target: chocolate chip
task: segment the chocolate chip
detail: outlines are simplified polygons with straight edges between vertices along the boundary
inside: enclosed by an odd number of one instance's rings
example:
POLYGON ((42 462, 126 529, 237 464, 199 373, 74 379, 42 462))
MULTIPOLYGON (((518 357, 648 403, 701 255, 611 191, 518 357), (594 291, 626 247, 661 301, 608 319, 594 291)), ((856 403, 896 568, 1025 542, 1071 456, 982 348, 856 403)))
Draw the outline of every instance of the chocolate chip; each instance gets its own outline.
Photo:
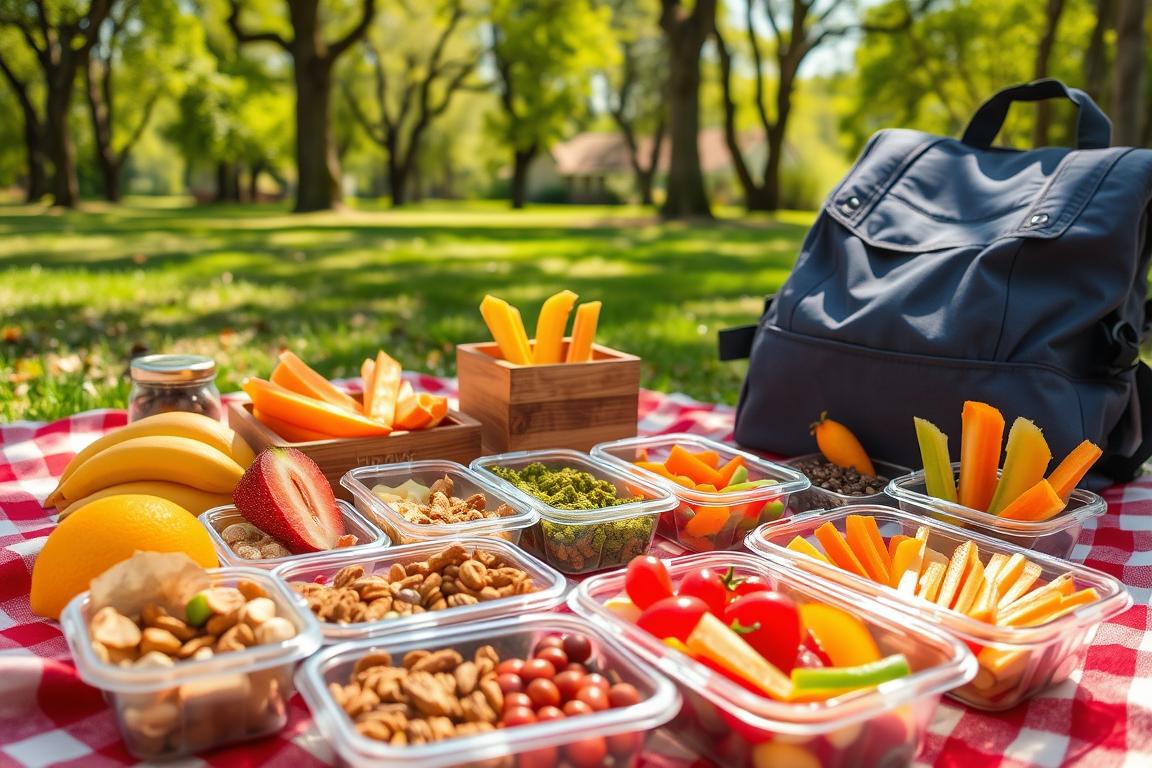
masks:
POLYGON ((814 486, 843 495, 856 497, 874 495, 881 492, 889 479, 883 476, 863 475, 853 468, 846 468, 833 464, 822 458, 818 458, 797 463, 791 466, 807 476, 814 486))

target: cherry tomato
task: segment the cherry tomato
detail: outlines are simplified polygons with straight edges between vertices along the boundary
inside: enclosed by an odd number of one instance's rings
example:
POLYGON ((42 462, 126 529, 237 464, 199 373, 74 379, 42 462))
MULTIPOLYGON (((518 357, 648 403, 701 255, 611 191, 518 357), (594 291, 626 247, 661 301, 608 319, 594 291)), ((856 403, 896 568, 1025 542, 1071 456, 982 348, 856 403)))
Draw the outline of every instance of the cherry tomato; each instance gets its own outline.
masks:
POLYGON ((607 747, 612 754, 619 756, 624 756, 638 752, 643 742, 643 734, 639 732, 629 732, 627 733, 617 734, 606 737, 607 747))
POLYGON ((756 575, 744 577, 736 577, 734 570, 730 568, 725 576, 728 587, 731 593, 730 600, 749 594, 767 591, 773 591, 771 586, 763 577, 756 575))
POLYGON ((663 561, 653 555, 641 555, 632 559, 628 564, 625 577, 625 592, 634 604, 642 610, 659 601, 670 597, 674 594, 668 572, 663 561))
POLYGON ((521 671, 520 676, 526 683, 537 678, 546 678, 550 680, 556 676, 556 669, 549 661, 539 658, 535 658, 527 661, 521 671))
POLYGON ((563 637, 559 635, 549 635, 542 638, 536 643, 535 651, 538 652, 548 647, 554 647, 561 648, 563 645, 563 637))
POLYGON ((559 755, 558 748, 553 746, 536 749, 518 754, 518 768, 554 768, 559 762, 559 755))
POLYGON ((570 717, 585 714, 591 714, 594 710, 585 702, 579 699, 572 699, 563 705, 563 711, 565 715, 570 717))
POLYGON ((787 675, 795 667, 799 647, 803 637, 799 614, 795 604, 790 598, 775 592, 757 592, 736 598, 725 611, 724 620, 766 659, 787 675))
POLYGON ((512 658, 500 662, 496 668, 497 674, 503 674, 507 673, 512 674, 519 675, 523 668, 525 663, 524 659, 512 658))
POLYGON ((601 711, 609 708, 609 704, 608 695, 606 690, 597 686, 584 686, 577 694, 576 700, 581 701, 588 705, 594 711, 601 711))
POLYGON ((505 695, 516 692, 522 692, 524 689, 524 683, 522 678, 516 674, 508 673, 502 673, 497 676, 496 680, 501 690, 505 695))
POLYGON ((535 723, 537 720, 535 713, 531 708, 523 707, 515 707, 510 709, 506 709, 501 718, 501 724, 506 727, 515 727, 535 723))
POLYGON ((641 698, 639 692, 633 685, 626 683, 618 683, 610 688, 608 692, 610 705, 614 708, 630 706, 639 703, 641 698))
POLYGON ((504 694, 504 700, 503 709, 506 710, 516 707, 522 707, 533 708, 532 699, 524 692, 515 691, 504 694))
POLYGON ((714 568, 704 567, 694 570, 687 574, 681 581, 677 589, 677 595, 700 598, 714 615, 722 617, 729 598, 729 590, 724 578, 724 573, 714 568))
POLYGON ((525 692, 531 699, 534 707, 538 709, 547 706, 558 707, 561 702, 561 696, 558 687, 551 678, 537 678, 530 681, 527 685, 525 692))
POLYGON ((566 716, 562 710, 555 706, 544 706, 536 711, 536 717, 538 722, 545 722, 555 720, 564 719, 566 716))
POLYGON ((579 673, 584 674, 588 671, 585 664, 575 662, 571 662, 564 668, 567 670, 581 672, 579 673))
POLYGON ((568 664, 568 658, 562 648, 550 646, 536 651, 535 658, 549 661, 555 670, 560 670, 565 668, 568 664))
POLYGON ((563 700, 567 701, 573 699, 583 684, 586 676, 584 671, 566 670, 556 675, 554 681, 558 689, 563 700))
POLYGON ((597 687, 602 688, 606 694, 611 686, 610 682, 602 675, 598 673, 592 673, 586 675, 582 681, 581 688, 588 687, 597 687))
POLYGON ((569 661, 572 662, 582 663, 588 660, 591 655, 592 649, 590 640, 587 636, 579 634, 568 634, 563 637, 563 649, 569 661))
POLYGON ((608 754, 608 750, 604 737, 594 736, 570 743, 564 746, 565 755, 575 768, 597 768, 602 765, 608 754))
POLYGON ((818 664, 806 664, 803 666, 815 666, 828 667, 835 666, 828 655, 815 639, 810 632, 805 631, 804 639, 801 648, 801 655, 807 654, 815 658, 818 664))
POLYGON ((701 616, 709 611, 709 606, 699 598, 688 596, 666 598, 646 608, 637 620, 637 626, 660 639, 673 637, 684 643, 696 626, 701 616))

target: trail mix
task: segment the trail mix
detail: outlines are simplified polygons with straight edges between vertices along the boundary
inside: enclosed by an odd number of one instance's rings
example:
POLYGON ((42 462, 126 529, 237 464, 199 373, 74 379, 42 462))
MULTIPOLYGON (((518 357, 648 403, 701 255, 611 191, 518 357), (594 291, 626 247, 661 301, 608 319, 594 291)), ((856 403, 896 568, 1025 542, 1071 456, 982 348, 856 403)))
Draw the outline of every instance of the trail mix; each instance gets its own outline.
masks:
POLYGON ((503 503, 494 509, 487 509, 487 497, 481 493, 475 493, 466 498, 455 497, 454 480, 446 475, 427 487, 410 480, 395 488, 378 484, 372 488, 374 494, 397 510, 408 522, 420 525, 451 524, 498 518, 512 515, 514 510, 508 505, 503 503))
POLYGON ((102 661, 122 666, 167 667, 185 659, 199 660, 209 658, 216 654, 241 650, 256 645, 276 643, 290 639, 297 634, 295 624, 277 614, 277 606, 258 586, 248 583, 239 587, 213 587, 197 593, 187 603, 184 616, 174 616, 158 605, 150 604, 137 616, 126 616, 110 606, 99 609, 88 622, 93 650, 102 661))
MULTIPOLYGON (((416 745, 582 715, 637 704, 642 698, 638 690, 594 659, 589 638, 573 634, 545 636, 535 646, 529 658, 503 657, 490 645, 482 645, 467 659, 455 649, 409 651, 397 666, 388 652, 374 651, 357 661, 347 684, 330 683, 329 691, 363 736, 397 746, 416 745)), ((644 737, 639 732, 607 736, 591 736, 560 747, 544 747, 523 755, 537 765, 584 767, 626 763, 638 751, 644 737)), ((483 763, 502 768, 516 765, 517 758, 510 756, 483 763)))
POLYGON ((386 572, 368 573, 362 564, 347 566, 336 573, 330 584, 310 582, 293 582, 289 585, 305 598, 314 614, 322 621, 343 624, 382 620, 480 603, 537 591, 530 574, 497 554, 479 549, 470 552, 461 544, 453 544, 425 560, 404 564, 394 562, 386 572))
POLYGON ((600 479, 588 472, 569 467, 550 468, 538 461, 519 470, 497 466, 488 468, 492 473, 555 508, 567 510, 593 510, 642 501, 642 496, 622 496, 612 482, 600 479))
MULTIPOLYGON (((279 541, 251 523, 244 522, 227 525, 220 533, 222 539, 237 556, 246 560, 272 559, 290 556, 292 552, 279 541)), ((338 538, 334 549, 344 548, 357 545, 360 540, 353 534, 344 534, 338 538)))
POLYGON ((840 494, 850 496, 868 496, 882 493, 890 479, 881 475, 870 475, 862 474, 852 467, 842 467, 832 463, 821 457, 798 462, 792 465, 797 470, 807 476, 814 486, 840 494))

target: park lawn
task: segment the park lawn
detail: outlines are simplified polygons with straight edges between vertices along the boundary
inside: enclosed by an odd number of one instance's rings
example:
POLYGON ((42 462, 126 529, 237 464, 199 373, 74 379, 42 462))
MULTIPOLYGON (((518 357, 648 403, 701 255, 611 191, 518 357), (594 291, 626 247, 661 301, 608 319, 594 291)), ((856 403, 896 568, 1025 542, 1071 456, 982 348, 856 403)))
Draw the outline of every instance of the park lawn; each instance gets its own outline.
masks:
POLYGON ((363 208, 342 213, 295 216, 273 206, 184 207, 169 201, 134 200, 120 206, 87 205, 81 212, 61 213, 14 205, 0 206, 0 421, 52 419, 92 407, 123 407, 127 390, 126 368, 133 351, 197 352, 217 358, 221 390, 235 390, 246 375, 268 376, 278 351, 287 346, 331 377, 356 376, 361 359, 384 347, 409 369, 452 376, 455 343, 488 338, 476 307, 487 291, 521 306, 531 334, 540 301, 563 287, 604 303, 598 340, 644 358, 644 386, 734 404, 745 365, 716 361, 716 330, 757 319, 764 295, 777 289, 790 270, 811 215, 786 213, 775 219, 726 219, 706 224, 662 223, 644 209, 542 206, 515 213, 496 203, 434 204, 399 212, 363 208))

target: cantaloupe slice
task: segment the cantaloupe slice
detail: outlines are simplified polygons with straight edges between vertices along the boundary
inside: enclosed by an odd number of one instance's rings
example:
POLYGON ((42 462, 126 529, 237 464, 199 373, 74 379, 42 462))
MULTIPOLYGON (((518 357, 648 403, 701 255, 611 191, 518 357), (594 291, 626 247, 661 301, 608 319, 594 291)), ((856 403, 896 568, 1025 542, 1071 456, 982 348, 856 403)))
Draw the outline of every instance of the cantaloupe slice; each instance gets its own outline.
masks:
POLYGON ((978 595, 986 582, 985 569, 982 562, 978 559, 971 563, 970 569, 964 578, 963 582, 952 608, 963 614, 969 613, 978 595))
POLYGON ((1050 475, 1048 479, 1056 494, 1066 503, 1073 490, 1099 458, 1103 454, 1101 448, 1090 441, 1085 440, 1069 453, 1050 475))
POLYGON ((827 522, 815 529, 815 534, 824 549, 827 556, 836 566, 867 579, 870 578, 868 573, 844 538, 831 522, 827 522))
POLYGON ((935 602, 945 575, 945 566, 938 562, 930 562, 921 575, 917 587, 917 596, 931 602, 935 602))
POLYGON ((958 499, 961 505, 983 511, 987 510, 996 489, 1005 422, 1003 416, 998 409, 985 403, 973 401, 965 401, 962 413, 962 431, 958 499))
POLYGON ((1003 470, 988 509, 991 514, 998 514, 1022 494, 1044 478, 1052 456, 1040 429, 1032 422, 1021 417, 1015 420, 1009 433, 1003 470))
POLYGON ((435 427, 445 418, 448 408, 447 398, 427 393, 419 393, 401 401, 397 406, 394 428, 408 430, 429 429, 435 427))
POLYGON ((338 437, 358 437, 381 436, 390 434, 391 428, 356 413, 341 409, 327 403, 297 394, 268 381, 257 378, 247 378, 241 386, 252 400, 257 411, 305 429, 338 437))
POLYGON ((361 412, 361 406, 357 401, 331 383, 328 379, 310 367, 291 351, 285 350, 279 354, 278 362, 270 378, 271 382, 300 395, 316 399, 342 409, 357 413, 361 412))
POLYGON ((293 442, 307 442, 333 439, 332 435, 301 427, 273 416, 254 408, 253 415, 275 433, 286 440, 293 442))

